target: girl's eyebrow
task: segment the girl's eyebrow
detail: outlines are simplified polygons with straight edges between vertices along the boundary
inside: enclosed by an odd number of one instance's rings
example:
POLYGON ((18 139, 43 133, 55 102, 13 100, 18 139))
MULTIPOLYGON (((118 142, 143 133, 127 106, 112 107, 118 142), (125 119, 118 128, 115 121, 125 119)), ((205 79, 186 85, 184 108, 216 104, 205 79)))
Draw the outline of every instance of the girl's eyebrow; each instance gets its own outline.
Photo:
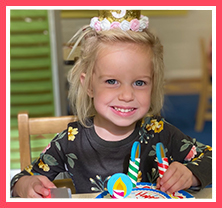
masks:
POLYGON ((142 79, 140 80, 144 79, 147 79, 152 80, 152 76, 150 74, 149 76, 147 75, 143 76, 139 76, 135 78, 138 80, 142 79))
POLYGON ((140 78, 146 78, 151 79, 152 76, 144 75, 146 76, 140 76, 140 78))
POLYGON ((114 77, 116 75, 114 74, 103 74, 98 77, 99 78, 103 78, 106 77, 104 78, 108 77, 106 78, 114 77))
MULTIPOLYGON (((98 76, 99 79, 105 79, 103 78, 108 79, 114 79, 119 78, 115 76, 117 75, 113 74, 105 74, 103 75, 98 76)), ((152 80, 152 76, 150 76, 144 75, 146 76, 141 76, 135 77, 135 80, 141 80, 145 79, 152 80)))

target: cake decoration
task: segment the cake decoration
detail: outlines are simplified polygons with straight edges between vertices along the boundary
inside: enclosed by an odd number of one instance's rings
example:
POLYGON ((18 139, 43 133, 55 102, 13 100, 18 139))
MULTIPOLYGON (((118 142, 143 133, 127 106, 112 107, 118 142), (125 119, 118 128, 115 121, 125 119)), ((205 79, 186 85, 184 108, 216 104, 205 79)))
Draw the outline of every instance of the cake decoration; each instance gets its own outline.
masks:
POLYGON ((131 192, 132 190, 132 184, 131 179, 125 174, 121 173, 117 173, 113 175, 112 175, 110 179, 108 180, 107 187, 109 193, 112 198, 116 198, 119 199, 127 197, 131 192))
POLYGON ((139 170, 140 160, 140 153, 141 149, 140 144, 137 140, 135 143, 134 141, 131 151, 131 157, 129 162, 128 175, 130 178, 132 182, 134 188, 135 186, 136 188, 137 179, 139 170))
POLYGON ((168 159, 165 154, 165 152, 163 144, 160 142, 156 144, 156 152, 158 163, 159 177, 162 178, 164 173, 165 173, 169 166, 168 159))
MULTIPOLYGON (((104 191, 95 198, 110 198, 121 199, 126 198, 147 199, 174 199, 195 198, 190 194, 183 190, 179 191, 169 195, 167 193, 163 192, 156 188, 156 184, 153 184, 145 182, 137 182, 140 160, 140 154, 141 150, 140 143, 136 141, 134 142, 131 150, 131 154, 128 171, 128 175, 121 173, 117 173, 111 176, 112 177, 108 180, 107 187, 108 191, 104 191)), ((163 145, 161 142, 156 144, 156 152, 158 163, 159 175, 162 179, 163 174, 167 169, 169 165, 168 163, 168 159, 165 154, 165 150, 163 145)))
MULTIPOLYGON (((173 194, 168 195, 168 194, 157 189, 155 182, 154 184, 143 182, 139 182, 135 188, 133 188, 130 194, 123 198, 130 199, 142 199, 146 200, 155 199, 194 199, 194 197, 189 193, 183 190, 178 191, 173 193, 173 194)), ((113 198, 109 192, 107 191, 103 191, 105 192, 100 193, 96 198, 112 199, 113 198)))

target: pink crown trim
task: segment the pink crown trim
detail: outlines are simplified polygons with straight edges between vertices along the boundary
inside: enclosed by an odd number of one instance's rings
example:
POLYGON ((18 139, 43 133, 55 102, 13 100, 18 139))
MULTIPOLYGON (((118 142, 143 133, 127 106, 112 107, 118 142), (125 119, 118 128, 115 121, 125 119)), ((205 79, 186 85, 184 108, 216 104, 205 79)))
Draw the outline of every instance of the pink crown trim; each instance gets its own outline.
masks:
POLYGON ((121 22, 114 22, 110 23, 108 19, 105 18, 101 21, 100 22, 98 17, 94 17, 91 19, 90 26, 93 29, 97 31, 104 31, 116 28, 120 28, 124 31, 128 31, 129 30, 142 32, 145 28, 148 28, 149 22, 149 18, 141 15, 141 16, 140 20, 136 19, 131 20, 130 22, 126 20, 124 20, 120 23, 121 22))

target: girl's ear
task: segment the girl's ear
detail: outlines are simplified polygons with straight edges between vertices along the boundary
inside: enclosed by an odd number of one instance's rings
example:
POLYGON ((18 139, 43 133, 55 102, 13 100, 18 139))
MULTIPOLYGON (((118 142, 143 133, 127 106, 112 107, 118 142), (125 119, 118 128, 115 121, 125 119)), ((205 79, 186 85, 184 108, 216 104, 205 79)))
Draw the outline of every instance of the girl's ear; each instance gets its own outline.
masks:
MULTIPOLYGON (((82 87, 85 83, 85 78, 86 74, 84 73, 82 73, 80 77, 80 81, 82 85, 82 87)), ((92 98, 93 96, 93 92, 91 84, 90 84, 88 89, 87 92, 87 94, 90 95, 88 96, 92 98)))
POLYGON ((84 85, 85 78, 86 74, 85 73, 81 73, 80 80, 81 84, 84 85))

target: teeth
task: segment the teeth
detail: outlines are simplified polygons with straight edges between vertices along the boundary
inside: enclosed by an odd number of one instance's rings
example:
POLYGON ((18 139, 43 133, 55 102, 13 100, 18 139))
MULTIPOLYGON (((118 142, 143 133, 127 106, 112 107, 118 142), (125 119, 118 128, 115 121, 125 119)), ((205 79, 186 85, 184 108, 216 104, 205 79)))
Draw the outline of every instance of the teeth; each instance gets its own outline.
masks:
POLYGON ((119 112, 125 113, 133 111, 133 108, 129 109, 123 109, 115 107, 113 108, 117 111, 121 111, 119 112))

